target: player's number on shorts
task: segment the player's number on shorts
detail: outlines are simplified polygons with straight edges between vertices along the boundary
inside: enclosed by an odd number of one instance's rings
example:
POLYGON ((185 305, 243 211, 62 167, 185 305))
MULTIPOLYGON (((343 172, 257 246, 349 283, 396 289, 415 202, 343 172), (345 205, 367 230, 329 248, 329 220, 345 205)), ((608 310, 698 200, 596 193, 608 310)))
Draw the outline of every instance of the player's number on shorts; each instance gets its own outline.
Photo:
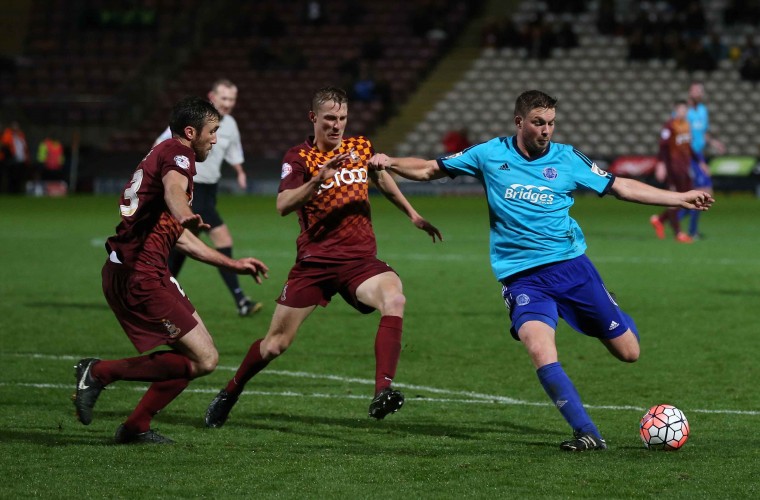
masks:
POLYGON ((138 193, 143 177, 143 169, 137 169, 134 173, 131 182, 124 192, 123 197, 130 204, 126 205, 120 205, 120 210, 123 217, 130 217, 137 211, 139 202, 138 193))
POLYGON ((170 281, 175 284, 175 285, 180 293, 181 293, 184 298, 186 295, 184 291, 176 278, 172 276, 171 278, 170 276, 170 281))

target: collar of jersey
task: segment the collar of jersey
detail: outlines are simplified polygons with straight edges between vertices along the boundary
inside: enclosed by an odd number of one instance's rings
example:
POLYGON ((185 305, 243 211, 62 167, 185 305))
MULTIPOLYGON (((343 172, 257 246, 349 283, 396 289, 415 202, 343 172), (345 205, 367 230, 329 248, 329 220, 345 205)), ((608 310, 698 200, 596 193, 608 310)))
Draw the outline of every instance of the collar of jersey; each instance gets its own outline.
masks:
POLYGON ((530 162, 537 160, 545 156, 549 153, 552 143, 550 140, 544 152, 540 155, 533 158, 529 158, 523 154, 523 153, 519 148, 517 144, 517 140, 516 135, 512 137, 512 145, 515 151, 523 158, 527 161, 530 162))

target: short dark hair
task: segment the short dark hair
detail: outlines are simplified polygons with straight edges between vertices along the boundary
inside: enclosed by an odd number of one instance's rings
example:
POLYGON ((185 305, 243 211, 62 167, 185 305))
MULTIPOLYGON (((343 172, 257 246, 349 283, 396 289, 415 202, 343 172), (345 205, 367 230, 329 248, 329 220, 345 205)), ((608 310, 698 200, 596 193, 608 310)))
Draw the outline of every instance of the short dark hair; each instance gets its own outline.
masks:
POLYGON ((346 91, 337 87, 328 86, 319 89, 313 94, 311 105, 311 110, 316 113, 321 105, 327 102, 332 101, 339 105, 348 104, 348 97, 346 91))
POLYGON ((176 103, 172 108, 169 120, 169 124, 172 134, 182 136, 185 127, 190 126, 200 131, 207 122, 212 119, 221 120, 221 115, 216 109, 210 101, 197 97, 194 96, 190 97, 186 97, 176 103))
POLYGON ((525 117, 529 114, 531 110, 538 108, 554 109, 558 100, 545 93, 537 90, 531 90, 521 93, 516 100, 514 112, 515 116, 525 117))

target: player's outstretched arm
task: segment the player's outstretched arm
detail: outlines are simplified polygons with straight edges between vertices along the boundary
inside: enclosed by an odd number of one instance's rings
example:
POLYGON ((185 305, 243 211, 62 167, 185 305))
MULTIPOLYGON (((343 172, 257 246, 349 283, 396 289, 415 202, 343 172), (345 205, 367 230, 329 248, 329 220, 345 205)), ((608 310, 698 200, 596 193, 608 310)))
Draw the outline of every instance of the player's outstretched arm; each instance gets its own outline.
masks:
POLYGON ((443 240, 442 236, 439 230, 420 215, 405 197, 394 180, 391 175, 384 171, 370 170, 369 174, 378 189, 383 195, 408 216, 414 225, 418 228, 426 232, 431 238, 435 244, 437 236, 439 242, 443 240))
POLYGON ((660 189, 632 179, 616 177, 611 188, 611 190, 618 199, 645 204, 684 208, 703 211, 708 210, 715 201, 709 193, 702 191, 693 190, 685 192, 677 192, 660 189))
POLYGON ((349 156, 347 152, 335 156, 320 167, 319 173, 303 184, 296 188, 284 190, 278 194, 276 202, 276 208, 282 217, 296 210, 305 204, 313 198, 315 194, 319 192, 321 185, 328 179, 334 176, 349 156))
POLYGON ((256 282, 260 284, 263 278, 268 278, 268 267, 260 260, 250 257, 235 259, 230 258, 207 245, 191 231, 186 229, 179 238, 176 244, 176 248, 190 257, 213 266, 230 270, 239 274, 248 274, 252 275, 256 282))
POLYGON ((375 154, 369 161, 369 166, 371 170, 388 170, 410 180, 421 181, 427 181, 445 177, 447 174, 440 169, 436 160, 427 160, 413 157, 399 158, 390 157, 384 154, 375 154))

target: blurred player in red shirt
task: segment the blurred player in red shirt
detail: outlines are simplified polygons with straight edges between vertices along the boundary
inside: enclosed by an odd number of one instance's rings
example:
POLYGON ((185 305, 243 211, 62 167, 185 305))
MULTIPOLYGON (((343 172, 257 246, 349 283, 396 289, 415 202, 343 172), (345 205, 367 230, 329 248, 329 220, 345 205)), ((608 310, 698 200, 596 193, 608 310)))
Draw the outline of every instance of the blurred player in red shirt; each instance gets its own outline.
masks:
POLYGON ((194 233, 209 226, 191 210, 195 161, 204 161, 215 143, 221 115, 210 102, 197 98, 185 98, 173 107, 170 119, 172 138, 154 147, 138 165, 120 200, 121 222, 106 243, 108 257, 102 271, 102 286, 106 299, 128 337, 141 354, 164 344, 172 348, 137 357, 114 360, 81 359, 75 367, 77 385, 74 400, 78 419, 85 425, 90 425, 94 406, 101 391, 112 382, 122 380, 151 382, 150 387, 133 412, 117 430, 115 437, 116 443, 172 443, 169 439, 149 428, 152 418, 182 392, 192 379, 208 374, 216 368, 218 355, 212 338, 195 309, 168 268, 168 254, 173 247, 202 262, 242 274, 251 274, 258 283, 268 270, 262 262, 253 258, 232 259, 203 243, 194 233))
POLYGON ((375 342, 375 396, 369 407, 369 416, 379 419, 398 410, 404 402, 403 394, 391 387, 401 350, 402 320, 405 301, 400 278, 390 266, 376 257, 376 241, 371 221, 368 191, 370 181, 420 229, 436 240, 441 238, 440 232, 415 211, 388 173, 369 171, 366 164, 375 152, 370 141, 362 136, 343 138, 348 116, 348 101, 345 91, 327 86, 314 94, 309 118, 313 124, 314 136, 289 150, 284 157, 276 206, 281 215, 297 212, 301 232, 297 239, 297 258, 280 295, 266 336, 254 342, 235 375, 209 405, 205 419, 207 427, 222 427, 248 381, 291 345, 301 325, 317 306, 326 306, 334 295, 340 294, 347 303, 363 314, 378 310, 381 316, 375 342))
MULTIPOLYGON (((703 170, 708 168, 691 147, 691 134, 687 116, 688 106, 686 101, 678 101, 675 105, 672 118, 665 123, 661 131, 658 159, 655 169, 657 181, 665 182, 669 190, 683 192, 692 190, 691 161, 701 161, 703 170)), ((683 243, 693 243, 693 238, 681 231, 678 213, 680 209, 671 207, 660 214, 651 216, 650 221, 656 232, 657 238, 665 239, 664 221, 668 221, 674 232, 676 241, 683 243)))
POLYGON ((460 128, 462 129, 451 130, 444 135, 442 142, 444 148, 444 152, 446 155, 458 153, 468 148, 471 144, 468 138, 468 132, 466 127, 460 128))

